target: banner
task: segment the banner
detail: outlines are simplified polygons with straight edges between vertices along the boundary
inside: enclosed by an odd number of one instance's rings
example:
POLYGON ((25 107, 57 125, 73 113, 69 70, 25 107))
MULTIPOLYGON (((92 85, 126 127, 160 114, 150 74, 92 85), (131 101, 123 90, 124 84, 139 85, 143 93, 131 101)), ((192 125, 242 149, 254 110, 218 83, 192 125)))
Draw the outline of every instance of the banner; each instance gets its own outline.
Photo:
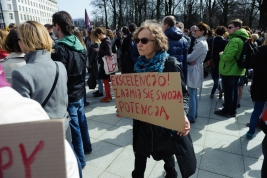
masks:
POLYGON ((116 104, 118 110, 118 114, 124 117, 132 118, 177 131, 184 132, 185 123, 183 103, 182 89, 181 88, 180 73, 176 72, 170 73, 143 73, 131 74, 111 75, 111 80, 112 86, 114 93, 116 104))
POLYGON ((1 125, 0 126, 0 178, 18 178, 16 177, 25 178, 51 178, 56 176, 58 178, 66 178, 65 153, 64 146, 63 119, 58 120, 54 119, 53 120, 32 122, 1 125))

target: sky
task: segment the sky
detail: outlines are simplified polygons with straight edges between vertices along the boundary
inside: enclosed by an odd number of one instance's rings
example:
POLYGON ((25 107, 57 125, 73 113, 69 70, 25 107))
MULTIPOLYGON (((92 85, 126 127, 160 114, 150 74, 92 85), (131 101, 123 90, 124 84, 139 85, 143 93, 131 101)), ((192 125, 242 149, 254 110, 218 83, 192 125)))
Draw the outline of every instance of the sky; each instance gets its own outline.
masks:
POLYGON ((93 8, 90 4, 92 0, 56 0, 58 4, 58 10, 61 11, 63 10, 68 12, 72 17, 73 18, 84 18, 85 14, 85 9, 86 9, 89 16, 89 19, 93 18, 92 14, 89 12, 91 12, 93 8))

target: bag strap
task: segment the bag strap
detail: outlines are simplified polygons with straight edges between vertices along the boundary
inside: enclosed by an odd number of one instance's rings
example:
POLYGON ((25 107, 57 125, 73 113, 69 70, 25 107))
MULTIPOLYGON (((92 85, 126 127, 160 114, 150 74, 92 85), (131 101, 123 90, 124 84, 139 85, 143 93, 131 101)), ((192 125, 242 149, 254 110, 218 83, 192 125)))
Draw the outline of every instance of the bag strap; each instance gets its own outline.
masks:
POLYGON ((41 105, 42 105, 43 109, 47 103, 53 92, 55 87, 58 80, 59 72, 59 68, 57 63, 55 61, 56 67, 56 74, 53 85, 49 93, 46 98, 41 105))
POLYGON ((212 41, 212 49, 211 56, 211 60, 213 60, 213 55, 214 45, 214 41, 216 37, 217 36, 215 36, 212 41))

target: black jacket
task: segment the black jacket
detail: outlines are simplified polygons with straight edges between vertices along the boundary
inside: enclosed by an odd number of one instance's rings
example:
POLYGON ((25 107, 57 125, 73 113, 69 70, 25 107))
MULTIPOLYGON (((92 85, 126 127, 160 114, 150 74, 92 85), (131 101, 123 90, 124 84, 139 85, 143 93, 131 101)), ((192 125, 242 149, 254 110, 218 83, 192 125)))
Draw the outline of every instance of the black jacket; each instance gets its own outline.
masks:
POLYGON ((220 36, 216 36, 211 38, 210 38, 207 40, 208 44, 209 50, 206 57, 205 62, 211 59, 212 58, 214 62, 215 66, 215 68, 214 72, 219 73, 219 68, 218 70, 219 65, 220 57, 219 53, 223 51, 226 46, 228 42, 228 41, 223 38, 220 36), (214 38, 214 43, 212 47, 212 44, 214 38), (213 56, 211 56, 211 55, 213 49, 213 56))
POLYGON ((130 73, 134 73, 134 64, 135 64, 133 60, 131 58, 131 51, 132 47, 130 47, 132 44, 132 39, 133 35, 131 34, 130 34, 125 38, 124 38, 121 48, 122 55, 121 56, 121 66, 122 70, 121 73, 123 74, 130 73))
POLYGON ((112 53, 112 47, 111 42, 109 37, 107 37, 103 39, 102 38, 101 43, 99 48, 98 57, 98 62, 100 65, 98 73, 98 79, 108 79, 109 77, 109 75, 106 75, 105 72, 104 67, 104 63, 102 59, 102 57, 106 56, 110 56, 112 53))
MULTIPOLYGON (((190 136, 190 135, 183 137, 178 136, 176 131, 175 131, 158 126, 146 123, 138 120, 134 120, 133 129, 133 148, 134 152, 147 157, 150 157, 150 154, 156 160, 161 160, 170 156, 174 154, 181 155, 177 157, 185 162, 184 155, 190 153, 190 155, 193 155, 193 161, 189 160, 185 160, 190 164, 182 163, 181 164, 180 170, 185 170, 182 172, 183 176, 186 175, 193 174, 195 170, 196 164, 195 155, 192 142, 190 136), (188 168, 183 166, 192 166, 193 171, 187 172, 188 168)), ((189 95, 186 89, 186 85, 185 84, 182 70, 178 61, 173 57, 169 57, 165 63, 165 67, 163 72, 180 72, 182 89, 185 116, 188 110, 189 95)))
POLYGON ((65 66, 67 71, 68 79, 67 85, 68 89, 68 101, 69 103, 78 101, 79 100, 83 97, 84 93, 84 79, 83 75, 85 70, 86 64, 87 53, 85 50, 82 52, 76 51, 65 45, 61 43, 56 43, 55 47, 54 45, 55 52, 51 54, 51 58, 55 61, 59 61, 63 63, 65 66))
POLYGON ((258 101, 260 100, 267 101, 267 82, 266 84, 267 78, 267 45, 265 45, 258 48, 258 52, 256 54, 253 59, 255 61, 254 72, 253 81, 251 87, 251 97, 253 101, 258 101))

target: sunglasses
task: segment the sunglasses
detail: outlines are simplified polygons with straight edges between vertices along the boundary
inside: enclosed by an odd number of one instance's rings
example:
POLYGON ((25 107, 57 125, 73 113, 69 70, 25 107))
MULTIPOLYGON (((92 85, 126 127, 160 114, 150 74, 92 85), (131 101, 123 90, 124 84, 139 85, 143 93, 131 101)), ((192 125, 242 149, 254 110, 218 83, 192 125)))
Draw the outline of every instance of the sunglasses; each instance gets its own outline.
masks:
POLYGON ((235 28, 236 27, 228 26, 228 30, 229 29, 235 28))
POLYGON ((138 39, 134 39, 134 42, 137 44, 141 41, 142 44, 146 44, 150 41, 154 41, 156 40, 151 40, 147 38, 140 38, 142 39, 136 38, 138 39))

